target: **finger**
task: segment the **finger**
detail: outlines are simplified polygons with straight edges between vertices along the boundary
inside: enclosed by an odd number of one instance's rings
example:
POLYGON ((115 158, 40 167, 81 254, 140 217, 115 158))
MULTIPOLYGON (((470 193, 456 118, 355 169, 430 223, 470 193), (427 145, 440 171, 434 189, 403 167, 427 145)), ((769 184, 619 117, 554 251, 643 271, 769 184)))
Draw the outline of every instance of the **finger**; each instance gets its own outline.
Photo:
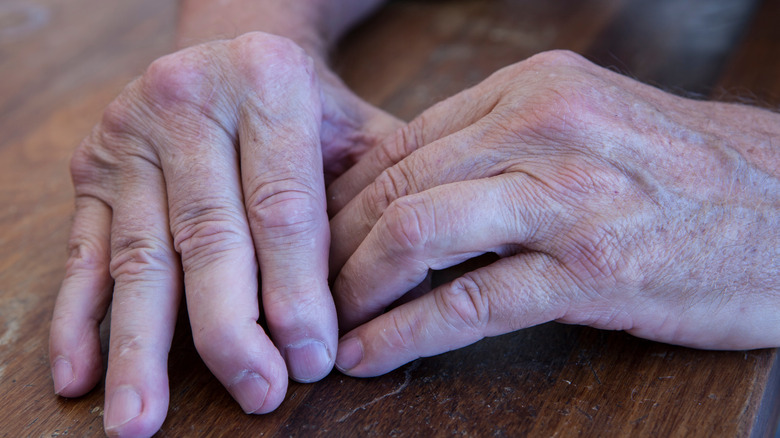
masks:
POLYGON ((150 435, 159 429, 166 415, 169 401, 167 363, 181 291, 180 266, 178 257, 173 250, 168 226, 166 200, 163 190, 164 182, 159 169, 143 159, 128 156, 124 164, 133 171, 124 173, 117 198, 111 201, 114 212, 111 229, 111 274, 115 282, 112 306, 104 424, 107 433, 122 435, 150 435))
POLYGON ((365 377, 383 374, 417 358, 432 356, 468 345, 488 336, 494 336, 556 319, 562 316, 567 306, 568 298, 576 288, 564 268, 557 261, 542 253, 529 253, 502 259, 488 266, 466 274, 451 283, 442 286, 416 300, 399 307, 370 321, 347 334, 340 341, 336 365, 343 372, 352 376, 365 377))
POLYGON ((390 135, 406 124, 388 113, 364 101, 347 88, 345 84, 330 71, 323 69, 318 71, 323 90, 321 94, 322 104, 322 120, 320 136, 322 147, 324 175, 326 185, 330 184, 352 166, 369 150, 376 146, 380 140, 390 135))
POLYGON ((499 152, 481 148, 480 144, 490 132, 491 126, 489 122, 479 122, 460 131, 436 141, 421 149, 416 151, 395 165, 387 169, 335 216, 330 224, 333 241, 330 254, 330 262, 331 276, 334 277, 384 213, 387 207, 399 198, 421 192, 437 186, 459 181, 483 178, 494 176, 506 169, 507 158, 499 152), (434 162, 437 170, 430 168, 434 162))
POLYGON ((349 329, 380 313, 384 308, 423 280, 430 269, 438 270, 455 265, 480 254, 489 252, 506 253, 519 245, 528 245, 538 239, 547 239, 549 235, 549 215, 557 210, 557 206, 545 197, 531 178, 521 174, 500 176, 472 181, 448 184, 398 199, 388 207, 376 225, 344 266, 334 285, 334 292, 342 328, 349 329))
MULTIPOLYGON (((195 345, 204 362, 247 413, 265 413, 277 408, 285 395, 288 381, 284 363, 276 348, 258 323, 259 315, 257 262, 243 202, 237 147, 237 102, 243 99, 240 77, 251 54, 229 60, 236 69, 222 69, 216 83, 211 59, 203 52, 190 50, 156 60, 143 77, 142 89, 159 125, 151 134, 165 177, 170 223, 175 248, 181 255, 188 310, 195 345)), ((230 42, 231 51, 245 42, 245 37, 230 42)))
POLYGON ((56 394, 68 397, 81 396, 94 387, 102 376, 103 368, 99 334, 99 325, 104 318, 111 300, 112 282, 109 272, 110 255, 109 238, 112 210, 99 199, 81 194, 76 199, 76 207, 69 242, 69 254, 65 276, 56 301, 50 332, 49 355, 56 394))
POLYGON ((489 113, 498 101, 499 93, 480 84, 438 103, 421 114, 406 126, 397 130, 394 135, 390 135, 376 147, 370 150, 354 165, 328 187, 327 194, 329 214, 334 216, 386 169, 401 161, 413 152, 434 141, 446 137, 471 125, 489 113))
POLYGON ((320 137, 321 114, 318 85, 304 53, 287 52, 286 64, 272 70, 262 69, 252 88, 258 91, 258 95, 248 97, 240 110, 239 135, 241 146, 241 165, 247 213, 261 270, 263 306, 269 329, 286 362, 291 379, 306 382, 319 380, 330 372, 334 363, 338 332, 335 308, 328 285, 328 262, 329 228, 326 208, 320 137))
MULTIPOLYGON (((172 154, 162 159, 169 198, 170 218, 175 248, 181 255, 188 310, 196 348, 208 367, 247 413, 264 413, 276 409, 286 393, 287 379, 283 361, 276 348, 258 323, 260 312, 258 298, 258 272, 254 249, 242 200, 241 188, 237 171, 239 167, 237 154, 228 135, 213 123, 200 121, 201 136, 170 136, 162 150, 172 154)), ((176 122, 172 122, 173 131, 182 132, 176 122)))

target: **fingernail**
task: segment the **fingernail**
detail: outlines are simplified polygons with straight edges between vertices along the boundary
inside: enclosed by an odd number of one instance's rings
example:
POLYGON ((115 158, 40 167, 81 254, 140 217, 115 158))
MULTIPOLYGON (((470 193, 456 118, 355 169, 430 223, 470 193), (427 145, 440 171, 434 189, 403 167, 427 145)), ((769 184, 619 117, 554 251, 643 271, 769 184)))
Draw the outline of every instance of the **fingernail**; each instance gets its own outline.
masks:
POLYGON ((263 405, 269 389, 269 384, 265 379, 255 372, 246 370, 241 373, 228 388, 245 413, 250 414, 259 410, 263 405))
POLYGON ((307 340, 291 345, 286 348, 286 353, 287 363, 290 375, 293 379, 300 382, 307 383, 319 380, 329 373, 332 367, 333 362, 332 358, 323 342, 316 340, 307 340))
POLYGON ((127 423, 140 415, 142 408, 142 399, 138 392, 129 386, 120 387, 112 394, 106 411, 105 426, 107 430, 117 428, 127 423))
POLYGON ((363 358, 363 349, 359 338, 353 337, 339 343, 337 356, 336 359, 336 367, 341 371, 347 371, 357 366, 363 358))
POLYGON ((72 367, 69 361, 63 358, 57 358, 52 368, 52 372, 55 390, 55 394, 59 394, 71 383, 75 380, 75 378, 72 367))

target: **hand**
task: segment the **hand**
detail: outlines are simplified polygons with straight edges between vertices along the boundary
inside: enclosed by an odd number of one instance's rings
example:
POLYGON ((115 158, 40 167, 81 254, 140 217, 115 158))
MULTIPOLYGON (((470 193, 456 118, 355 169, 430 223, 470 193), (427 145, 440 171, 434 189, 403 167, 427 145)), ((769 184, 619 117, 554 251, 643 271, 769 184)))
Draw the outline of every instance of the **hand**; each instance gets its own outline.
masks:
POLYGON ((288 376, 303 382, 319 380, 331 370, 337 347, 337 319, 327 281, 329 233, 322 169, 335 176, 372 145, 372 138, 394 130, 398 121, 358 100, 332 74, 287 39, 253 32, 237 38, 195 46, 157 60, 107 108, 102 121, 76 151, 71 165, 77 199, 67 271, 56 305, 51 329, 50 354, 56 392, 67 397, 80 396, 96 385, 102 373, 98 326, 112 302, 110 343, 106 387, 105 428, 110 434, 151 435, 161 426, 168 404, 167 362, 183 281, 195 345, 204 362, 248 413, 266 413, 278 407, 286 392, 288 376), (273 342, 258 324, 262 308, 273 342), (262 307, 258 301, 258 273, 262 274, 262 307))
POLYGON ((780 346, 780 254, 778 248, 780 205, 779 157, 780 115, 739 105, 694 101, 677 97, 598 67, 573 54, 553 51, 501 70, 477 86, 436 105, 370 153, 329 188, 332 233, 331 270, 338 274, 333 291, 342 329, 353 329, 340 340, 336 366, 353 376, 376 376, 417 358, 441 353, 492 336, 553 320, 629 332, 643 338, 701 348, 742 349, 780 346), (483 253, 495 253, 501 258, 383 314, 383 310, 424 278, 428 271, 452 266, 483 253))

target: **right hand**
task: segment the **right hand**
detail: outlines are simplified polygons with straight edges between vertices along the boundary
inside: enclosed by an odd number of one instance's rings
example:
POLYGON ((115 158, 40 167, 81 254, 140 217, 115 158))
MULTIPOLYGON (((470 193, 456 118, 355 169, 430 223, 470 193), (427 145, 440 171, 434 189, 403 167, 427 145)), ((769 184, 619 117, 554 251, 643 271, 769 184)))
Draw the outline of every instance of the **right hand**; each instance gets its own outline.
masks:
POLYGON ((333 289, 342 329, 347 330, 338 349, 337 367, 351 376, 371 376, 385 373, 416 358, 438 354, 493 336, 553 320, 613 330, 624 330, 642 338, 699 348, 726 349, 775 348, 780 345, 780 295, 778 238, 780 234, 779 115, 749 107, 679 98, 610 71, 569 52, 548 52, 502 69, 478 85, 434 106, 371 152, 329 187, 332 231, 331 268, 336 275, 333 289), (433 269, 444 269, 486 252, 501 257, 385 312, 433 269))
POLYGON ((338 79, 288 39, 255 32, 237 38, 195 46, 158 59, 107 108, 101 122, 76 151, 71 164, 76 200, 66 275, 57 300, 51 328, 50 355, 56 392, 67 397, 81 396, 99 382, 102 372, 98 326, 112 303, 104 423, 109 434, 149 435, 156 431, 164 420, 168 403, 167 358, 184 283, 195 346, 208 367, 249 414, 275 410, 285 396, 288 376, 303 382, 319 380, 333 368, 337 344, 336 313, 327 283, 329 234, 324 185, 325 175, 336 176, 379 138, 396 129, 399 121, 357 99, 338 79), (257 324, 263 310, 271 337, 257 324), (262 273, 262 307, 258 301, 258 272, 262 273))

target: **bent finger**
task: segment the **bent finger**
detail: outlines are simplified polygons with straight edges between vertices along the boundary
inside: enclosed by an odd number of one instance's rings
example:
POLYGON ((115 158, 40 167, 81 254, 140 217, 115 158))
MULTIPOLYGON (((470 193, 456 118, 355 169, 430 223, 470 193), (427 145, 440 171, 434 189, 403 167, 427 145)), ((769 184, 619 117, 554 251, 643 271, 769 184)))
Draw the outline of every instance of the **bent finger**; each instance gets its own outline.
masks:
POLYGON ((494 151, 483 149, 479 146, 491 127, 484 123, 477 123, 434 142, 422 149, 416 151, 383 172, 332 219, 330 224, 333 241, 330 254, 331 273, 334 277, 392 203, 402 197, 422 192, 438 186, 455 182, 490 177, 499 174, 506 166, 502 164, 494 151), (434 162, 437 170, 430 169, 434 162))
POLYGON ((407 125, 398 129, 394 134, 389 136, 376 147, 370 150, 354 165, 328 187, 328 211, 331 216, 335 215, 366 187, 370 184, 386 169, 393 166, 417 150, 439 139, 446 137, 475 123, 490 112, 499 100, 499 94, 481 84, 459 93, 429 108, 407 125))
POLYGON ((423 280, 430 269, 437 270, 453 266, 478 255, 489 252, 508 253, 516 246, 522 246, 546 237, 549 213, 556 211, 556 205, 548 199, 538 195, 533 180, 522 175, 509 175, 444 185, 396 200, 386 210, 376 225, 343 267, 334 285, 334 294, 339 312, 341 327, 349 329, 380 313, 384 308, 423 280))
POLYGON ((328 264, 329 228, 326 208, 320 133, 322 121, 319 86, 308 58, 301 51, 288 51, 286 61, 272 70, 263 67, 254 78, 253 89, 258 90, 257 96, 249 96, 240 109, 239 138, 241 145, 241 164, 245 203, 261 271, 263 308, 269 328, 275 342, 286 361, 290 377, 301 382, 316 381, 328 374, 333 366, 337 344, 337 324, 335 308, 328 285, 328 264))
POLYGON ((567 296, 577 289, 560 263, 543 253, 529 253, 502 259, 488 266, 466 274, 456 280, 374 319, 346 334, 340 341, 336 365, 339 370, 351 376, 364 377, 381 375, 420 357, 428 357, 472 344, 487 336, 494 336, 557 319, 564 314, 568 301, 567 296))
POLYGON ((175 248, 181 255, 188 309, 195 345, 204 362, 247 413, 264 413, 275 409, 281 402, 286 391, 287 379, 282 358, 259 324, 258 277, 257 264, 241 195, 237 154, 227 133, 207 121, 202 121, 201 128, 206 134, 201 136, 171 137, 165 151, 181 152, 180 157, 168 156, 163 160, 169 197, 170 218, 175 248))

